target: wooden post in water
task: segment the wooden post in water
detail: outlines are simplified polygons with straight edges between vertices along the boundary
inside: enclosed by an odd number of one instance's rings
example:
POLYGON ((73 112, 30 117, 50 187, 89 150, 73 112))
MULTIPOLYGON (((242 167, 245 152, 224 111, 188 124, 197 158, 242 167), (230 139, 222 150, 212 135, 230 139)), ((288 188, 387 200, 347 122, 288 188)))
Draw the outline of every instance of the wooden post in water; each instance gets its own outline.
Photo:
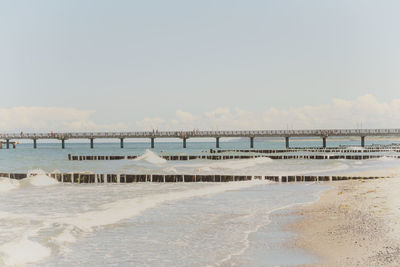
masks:
POLYGON ((93 149, 94 147, 94 139, 92 138, 90 138, 90 148, 93 149))
POLYGON ((124 139, 122 138, 120 138, 120 147, 121 149, 124 148, 124 139))

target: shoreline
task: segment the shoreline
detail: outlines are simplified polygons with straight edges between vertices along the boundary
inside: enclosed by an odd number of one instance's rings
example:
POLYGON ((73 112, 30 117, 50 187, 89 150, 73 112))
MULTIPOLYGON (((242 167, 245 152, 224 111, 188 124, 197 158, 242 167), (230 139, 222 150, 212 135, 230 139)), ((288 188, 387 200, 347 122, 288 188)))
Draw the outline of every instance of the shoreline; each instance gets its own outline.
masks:
POLYGON ((333 187, 322 193, 319 200, 309 205, 302 206, 296 212, 303 217, 297 222, 287 228, 299 234, 290 246, 308 251, 317 256, 320 260, 310 266, 365 266, 400 265, 400 198, 397 193, 400 189, 400 176, 392 178, 364 181, 338 181, 326 184, 333 187))

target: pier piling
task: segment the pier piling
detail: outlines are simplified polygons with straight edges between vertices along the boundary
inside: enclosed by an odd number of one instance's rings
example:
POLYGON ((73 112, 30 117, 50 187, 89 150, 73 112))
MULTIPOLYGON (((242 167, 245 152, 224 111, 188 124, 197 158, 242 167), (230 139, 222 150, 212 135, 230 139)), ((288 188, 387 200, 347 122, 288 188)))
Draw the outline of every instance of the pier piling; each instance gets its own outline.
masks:
POLYGON ((153 150, 154 146, 154 138, 155 137, 151 138, 151 147, 153 150))
POLYGON ((37 147, 37 140, 35 139, 33 139, 33 148, 36 149, 37 147))
POLYGON ((183 148, 186 148, 186 138, 183 138, 183 148))
POLYGON ((322 138, 323 144, 323 148, 326 148, 326 137, 324 137, 322 138))
POLYGON ((361 147, 365 147, 365 136, 361 136, 361 147))
POLYGON ((61 145, 62 149, 65 149, 65 139, 62 139, 61 141, 61 145))
POLYGON ((121 149, 124 148, 124 139, 122 138, 120 138, 120 147, 121 149))
POLYGON ((289 147, 289 136, 287 136, 285 137, 286 149, 290 148, 289 147))
POLYGON ((219 144, 220 138, 221 137, 216 137, 216 148, 220 148, 220 142, 219 144))
POLYGON ((90 138, 90 148, 93 149, 94 147, 94 139, 92 138, 90 138))
POLYGON ((254 137, 250 137, 250 148, 254 148, 254 137))

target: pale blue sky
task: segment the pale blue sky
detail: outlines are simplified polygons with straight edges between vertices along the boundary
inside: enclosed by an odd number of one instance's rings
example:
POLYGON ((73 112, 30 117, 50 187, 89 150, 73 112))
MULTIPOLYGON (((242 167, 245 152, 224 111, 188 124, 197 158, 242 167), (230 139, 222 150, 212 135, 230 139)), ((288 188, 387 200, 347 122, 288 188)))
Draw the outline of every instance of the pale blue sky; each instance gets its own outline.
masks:
POLYGON ((95 111, 90 119, 99 124, 124 123, 130 125, 145 118, 173 118, 179 109, 197 115, 222 107, 233 109, 237 108, 260 115, 270 108, 286 109, 308 105, 328 104, 334 98, 353 100, 362 95, 371 94, 380 102, 389 102, 393 98, 400 98, 400 26, 400 1, 336 0, 332 1, 310 0, 240 1, 101 1, 97 0, 89 1, 0 1, 0 85, 2 109, 20 106, 61 107, 95 111))

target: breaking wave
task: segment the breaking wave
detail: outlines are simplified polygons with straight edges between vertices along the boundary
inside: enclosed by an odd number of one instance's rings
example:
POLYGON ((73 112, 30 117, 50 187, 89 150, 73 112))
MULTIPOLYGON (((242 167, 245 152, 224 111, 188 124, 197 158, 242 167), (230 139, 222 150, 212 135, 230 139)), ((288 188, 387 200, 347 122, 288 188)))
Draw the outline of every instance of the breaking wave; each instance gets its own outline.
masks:
POLYGON ((167 162, 168 161, 163 158, 162 158, 155 153, 150 150, 147 149, 144 154, 140 156, 133 160, 136 161, 143 161, 154 164, 163 164, 167 162))

